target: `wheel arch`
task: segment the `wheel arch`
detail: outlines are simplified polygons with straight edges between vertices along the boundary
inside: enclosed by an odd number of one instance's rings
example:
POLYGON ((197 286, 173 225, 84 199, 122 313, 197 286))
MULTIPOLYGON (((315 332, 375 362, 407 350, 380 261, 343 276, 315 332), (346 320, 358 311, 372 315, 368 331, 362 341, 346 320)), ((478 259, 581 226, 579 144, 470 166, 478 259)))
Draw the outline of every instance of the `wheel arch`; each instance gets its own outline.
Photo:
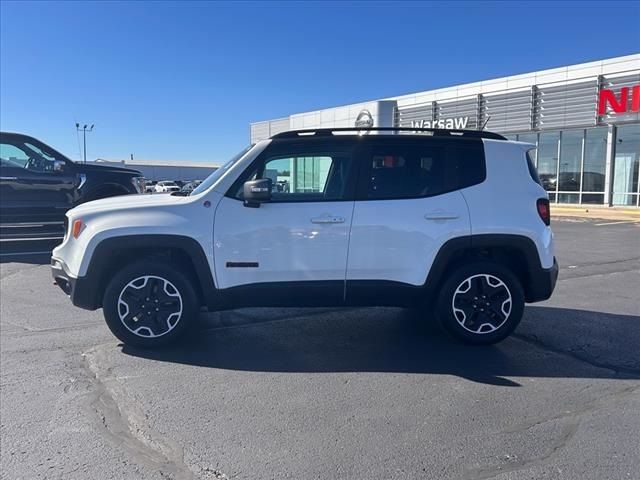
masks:
POLYGON ((194 288, 199 297, 200 303, 209 307, 213 306, 214 301, 215 285, 211 269, 206 255, 200 243, 191 237, 169 234, 151 234, 147 235, 129 235, 112 237, 102 240, 95 248, 88 266, 86 276, 86 283, 92 287, 85 293, 87 308, 94 309, 101 307, 103 295, 110 278, 126 263, 145 258, 161 259, 184 270, 194 280, 194 288))
POLYGON ((480 234, 449 239, 440 249, 429 272, 425 285, 432 296, 437 294, 439 288, 445 280, 449 272, 458 267, 472 261, 485 260, 497 262, 507 267, 516 275, 525 293, 525 298, 527 302, 540 300, 535 284, 537 275, 543 270, 535 243, 529 237, 515 234, 480 234))

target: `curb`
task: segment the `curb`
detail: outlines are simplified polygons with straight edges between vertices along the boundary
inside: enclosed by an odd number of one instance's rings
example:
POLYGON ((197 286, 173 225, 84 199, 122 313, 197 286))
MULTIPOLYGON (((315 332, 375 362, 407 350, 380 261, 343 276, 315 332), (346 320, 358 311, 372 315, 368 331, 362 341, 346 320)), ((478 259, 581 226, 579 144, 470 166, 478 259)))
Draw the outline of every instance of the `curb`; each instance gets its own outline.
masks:
POLYGON ((640 208, 599 207, 590 207, 580 206, 580 207, 554 206, 552 203, 551 208, 552 217, 570 217, 588 219, 594 219, 615 220, 631 222, 640 222, 640 208))

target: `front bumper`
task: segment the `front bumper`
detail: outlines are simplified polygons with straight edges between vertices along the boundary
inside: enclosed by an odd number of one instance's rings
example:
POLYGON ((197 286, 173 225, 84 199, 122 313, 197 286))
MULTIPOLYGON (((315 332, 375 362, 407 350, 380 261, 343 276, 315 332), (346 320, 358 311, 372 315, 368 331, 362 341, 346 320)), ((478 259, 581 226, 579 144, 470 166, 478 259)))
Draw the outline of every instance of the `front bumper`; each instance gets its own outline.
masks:
POLYGON ((530 273, 529 287, 526 293, 526 302, 531 303, 546 300, 552 296, 557 280, 559 271, 559 267, 555 257, 554 258, 554 262, 552 267, 548 269, 541 268, 534 272, 530 273))
POLYGON ((74 305, 81 308, 89 310, 95 310, 99 307, 99 303, 95 297, 95 289, 91 287, 91 283, 86 277, 75 277, 69 273, 67 266, 62 260, 52 257, 51 264, 52 276, 54 280, 54 284, 59 286, 64 293, 69 297, 74 305))

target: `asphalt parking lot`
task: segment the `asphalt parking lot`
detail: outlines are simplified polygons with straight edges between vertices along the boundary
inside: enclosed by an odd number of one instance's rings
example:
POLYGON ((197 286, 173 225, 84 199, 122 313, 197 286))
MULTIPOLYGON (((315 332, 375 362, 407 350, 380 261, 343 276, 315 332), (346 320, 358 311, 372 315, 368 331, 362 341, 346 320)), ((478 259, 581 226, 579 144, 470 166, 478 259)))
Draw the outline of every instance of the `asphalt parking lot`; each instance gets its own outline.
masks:
POLYGON ((121 346, 109 333, 99 312, 77 310, 51 282, 47 255, 2 256, 0 328, 0 454, 2 478, 13 479, 282 479, 394 479, 398 478, 459 479, 640 479, 640 227, 639 223, 573 219, 554 221, 561 275, 552 300, 529 306, 515 335, 494 347, 466 347, 452 342, 427 320, 410 311, 390 308, 327 309, 253 309, 203 314, 200 328, 174 349, 151 352, 121 346))

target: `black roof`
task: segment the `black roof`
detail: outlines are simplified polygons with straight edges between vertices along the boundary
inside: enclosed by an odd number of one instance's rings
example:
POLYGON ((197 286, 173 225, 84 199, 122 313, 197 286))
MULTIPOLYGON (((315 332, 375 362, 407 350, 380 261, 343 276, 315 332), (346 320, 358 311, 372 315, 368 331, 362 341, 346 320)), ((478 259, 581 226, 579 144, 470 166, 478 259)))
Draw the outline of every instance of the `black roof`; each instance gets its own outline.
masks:
POLYGON ((427 132, 432 134, 431 136, 455 138, 481 138, 499 140, 508 140, 503 136, 493 132, 474 130, 466 130, 426 128, 402 127, 383 127, 361 128, 354 127, 352 128, 329 128, 307 129, 281 132, 271 137, 273 139, 286 139, 304 137, 313 137, 313 138, 333 136, 337 132, 351 132, 355 135, 361 135, 368 132, 395 132, 418 133, 427 132))

